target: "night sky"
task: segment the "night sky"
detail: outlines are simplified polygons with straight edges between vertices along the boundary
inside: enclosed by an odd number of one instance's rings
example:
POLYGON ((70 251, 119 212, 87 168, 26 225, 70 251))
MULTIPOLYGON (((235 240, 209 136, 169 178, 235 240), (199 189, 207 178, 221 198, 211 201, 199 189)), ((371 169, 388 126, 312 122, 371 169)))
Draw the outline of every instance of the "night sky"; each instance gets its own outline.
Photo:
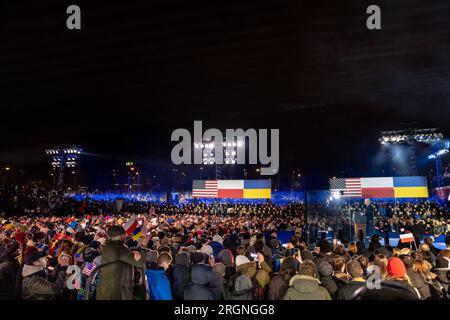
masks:
POLYGON ((39 1, 4 1, 0 3, 0 164, 23 168, 32 177, 47 176, 49 168, 43 149, 52 145, 81 144, 89 154, 80 163, 85 169, 83 183, 93 185, 108 178, 111 168, 127 160, 139 162, 150 171, 170 169, 170 133, 177 128, 193 129, 193 120, 203 120, 204 128, 280 128, 280 175, 286 177, 296 167, 306 175, 311 188, 327 188, 328 177, 379 175, 382 169, 391 167, 390 161, 380 161, 380 145, 377 140, 380 131, 402 128, 402 121, 416 121, 417 128, 440 127, 447 138, 450 131, 450 4, 449 0, 343 1, 213 1, 131 0, 127 2, 43 0, 39 1), (369 31, 366 27, 366 7, 376 3, 382 8, 382 31, 369 31), (66 28, 66 7, 71 4, 79 4, 82 11, 82 31, 71 31, 66 28))

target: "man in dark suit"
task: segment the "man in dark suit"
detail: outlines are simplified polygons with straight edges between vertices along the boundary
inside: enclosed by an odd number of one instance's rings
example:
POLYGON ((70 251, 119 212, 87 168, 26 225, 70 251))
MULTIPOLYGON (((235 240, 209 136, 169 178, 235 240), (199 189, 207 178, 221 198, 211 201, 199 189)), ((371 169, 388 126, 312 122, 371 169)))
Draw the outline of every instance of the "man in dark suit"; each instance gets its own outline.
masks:
POLYGON ((374 233, 374 219, 375 211, 374 207, 371 203, 370 199, 366 199, 364 200, 365 210, 365 214, 367 222, 367 227, 366 232, 367 230, 367 236, 371 237, 374 233))
POLYGON ((356 241, 364 241, 366 234, 366 226, 367 220, 365 215, 365 211, 361 210, 365 208, 359 208, 359 207, 353 210, 353 219, 355 235, 356 241))

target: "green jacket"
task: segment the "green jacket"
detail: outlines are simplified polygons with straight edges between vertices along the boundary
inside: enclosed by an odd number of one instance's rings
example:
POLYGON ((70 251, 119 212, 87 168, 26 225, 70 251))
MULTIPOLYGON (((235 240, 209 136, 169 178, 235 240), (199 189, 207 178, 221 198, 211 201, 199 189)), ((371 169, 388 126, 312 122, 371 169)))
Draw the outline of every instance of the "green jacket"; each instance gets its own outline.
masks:
POLYGON ((300 275, 296 275, 292 277, 289 284, 290 286, 283 298, 283 300, 332 300, 330 295, 327 290, 323 287, 319 286, 320 283, 318 279, 308 276, 300 275))
POLYGON ((22 299, 27 300, 50 300, 55 299, 55 295, 61 294, 66 286, 66 268, 59 268, 56 272, 56 277, 54 282, 49 281, 45 272, 43 268, 37 266, 29 265, 24 265, 22 272, 22 299))
POLYGON ((145 267, 145 252, 141 251, 142 258, 138 261, 135 260, 131 251, 126 247, 124 245, 122 241, 108 241, 106 244, 102 255, 101 262, 104 266, 100 269, 99 286, 98 285, 96 300, 132 300, 134 297, 134 284, 133 280, 134 274, 134 267, 143 268, 145 267))
POLYGON ((242 265, 237 268, 238 273, 247 275, 251 280, 254 276, 255 277, 261 287, 264 288, 269 284, 270 280, 270 273, 272 270, 268 264, 264 261, 260 264, 260 267, 257 271, 256 266, 256 262, 252 261, 250 262, 242 265))

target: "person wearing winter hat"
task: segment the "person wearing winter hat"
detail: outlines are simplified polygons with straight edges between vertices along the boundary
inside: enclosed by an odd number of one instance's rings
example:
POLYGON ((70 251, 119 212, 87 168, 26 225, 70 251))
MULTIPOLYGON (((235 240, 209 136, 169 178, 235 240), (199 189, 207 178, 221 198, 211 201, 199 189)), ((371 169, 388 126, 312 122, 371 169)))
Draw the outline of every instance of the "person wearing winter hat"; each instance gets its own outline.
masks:
POLYGON ((218 259, 218 256, 221 250, 222 251, 224 249, 223 244, 223 238, 219 235, 214 235, 211 243, 210 244, 210 245, 212 249, 212 254, 214 255, 215 259, 218 259))
POLYGON ((46 266, 47 268, 47 259, 43 252, 32 252, 27 257, 22 272, 22 299, 27 300, 51 300, 55 299, 55 296, 62 293, 66 285, 66 270, 70 262, 70 257, 65 254, 61 254, 58 258, 58 263, 54 271, 55 277, 51 278, 47 277, 46 266))
POLYGON ((288 257, 280 260, 281 265, 280 266, 280 271, 276 272, 273 276, 269 283, 268 288, 268 297, 267 295, 268 300, 281 300, 289 287, 289 282, 292 277, 296 274, 296 260, 292 257, 288 257))
POLYGON ((226 274, 226 268, 224 264, 219 262, 220 263, 215 263, 212 268, 212 270, 216 276, 213 283, 215 287, 214 292, 215 298, 216 300, 220 300, 224 298, 223 295, 224 278, 226 274))
POLYGON ((172 274, 173 281, 172 285, 173 289, 173 295, 175 300, 183 300, 183 296, 185 290, 189 284, 190 280, 190 258, 189 253, 185 252, 179 252, 175 257, 175 264, 173 270, 173 276, 172 274))
POLYGON ((191 278, 191 283, 184 292, 184 300, 218 300, 221 296, 221 288, 218 284, 219 275, 215 274, 212 270, 211 266, 205 263, 208 259, 210 264, 214 264, 214 258, 211 257, 201 252, 195 252, 191 254, 191 262, 192 262, 190 278, 191 278))
POLYGON ((365 286, 358 290, 353 297, 354 300, 420 300, 420 295, 418 290, 411 285, 407 274, 406 268, 401 259, 397 257, 393 257, 389 259, 387 267, 388 277, 386 280, 381 281, 380 287, 375 290, 372 290, 365 286))
MULTIPOLYGON (((123 244, 127 236, 125 231, 122 226, 112 226, 107 230, 108 240, 104 248, 101 261, 103 266, 100 271, 99 284, 97 290, 97 300, 132 300, 134 296, 134 284, 133 280, 134 274, 134 267, 143 268, 145 265, 146 257, 145 259, 146 251, 139 247, 139 250, 132 251, 123 244)), ((144 236, 141 244, 144 248, 148 241, 148 237, 144 236)))
POLYGON ((283 254, 280 247, 280 241, 277 239, 271 239, 269 243, 269 246, 271 250, 272 256, 278 255, 282 256, 283 254))
POLYGON ((250 262, 250 261, 246 256, 242 255, 238 255, 235 260, 236 268, 238 268, 243 265, 250 262))
POLYGON ((270 276, 269 276, 272 271, 272 269, 269 264, 265 261, 265 257, 262 253, 258 252, 256 257, 254 261, 250 261, 247 257, 242 255, 238 255, 235 260, 236 267, 237 273, 246 277, 246 279, 239 277, 236 280, 235 286, 236 292, 240 292, 246 287, 245 283, 251 282, 253 285, 258 287, 255 293, 258 294, 252 298, 255 299, 263 299, 263 295, 261 293, 266 287, 270 281, 270 276))
POLYGON ((213 254, 213 249, 210 245, 206 245, 206 244, 201 247, 200 252, 204 253, 205 255, 209 256, 213 254))
POLYGON ((318 270, 319 278, 321 283, 320 285, 326 289, 329 293, 332 298, 334 298, 336 293, 338 289, 337 283, 333 277, 333 273, 334 271, 332 265, 329 263, 324 261, 319 265, 318 270))
POLYGON ((228 249, 224 249, 219 253, 218 257, 218 261, 222 262, 226 267, 234 267, 234 257, 232 252, 228 249))
POLYGON ((391 283, 393 282, 398 285, 403 287, 413 293, 416 297, 420 299, 420 294, 416 288, 412 284, 407 274, 406 266, 400 258, 396 257, 393 257, 388 260, 386 270, 388 274, 386 282, 391 283))
POLYGON ((313 261, 316 265, 317 269, 322 262, 326 261, 328 262, 331 256, 332 252, 332 245, 325 239, 321 239, 318 244, 319 250, 318 254, 314 257, 313 261))

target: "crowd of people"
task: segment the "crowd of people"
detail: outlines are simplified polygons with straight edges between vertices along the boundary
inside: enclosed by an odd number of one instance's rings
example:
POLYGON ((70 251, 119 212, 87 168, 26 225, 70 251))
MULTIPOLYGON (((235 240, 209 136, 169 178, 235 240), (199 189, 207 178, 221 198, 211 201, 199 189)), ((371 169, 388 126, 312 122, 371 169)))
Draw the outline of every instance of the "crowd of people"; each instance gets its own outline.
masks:
MULTIPOLYGON (((386 202, 376 201, 369 204, 373 211, 374 220, 370 222, 372 229, 371 235, 376 234, 383 235, 389 233, 397 233, 412 232, 420 243, 423 236, 436 237, 450 233, 450 213, 448 209, 435 202, 428 201, 406 202, 386 202)), ((333 231, 337 233, 341 234, 340 238, 344 238, 347 242, 358 239, 353 227, 358 221, 362 215, 364 224, 370 225, 368 220, 364 216, 367 206, 362 201, 328 201, 327 203, 318 205, 311 205, 308 214, 308 224, 311 234, 317 235, 321 232, 333 231)))
MULTIPOLYGON (((382 245, 378 235, 373 235, 368 246, 362 241, 351 242, 345 245, 337 239, 330 241, 321 233, 311 241, 305 240, 305 206, 301 204, 277 205, 271 203, 257 204, 220 204, 154 205, 146 203, 123 204, 119 213, 114 204, 94 201, 74 201, 52 192, 47 192, 34 188, 16 189, 3 192, 0 203, 0 299, 87 300, 340 300, 367 299, 404 299, 409 300, 448 299, 450 279, 450 234, 444 227, 446 249, 440 250, 433 245, 434 230, 418 247, 382 245), (285 243, 280 242, 279 233, 290 231, 290 239, 285 243)), ((432 204, 424 203, 419 207, 407 204, 381 215, 387 219, 407 222, 439 217, 440 211, 432 204)))

